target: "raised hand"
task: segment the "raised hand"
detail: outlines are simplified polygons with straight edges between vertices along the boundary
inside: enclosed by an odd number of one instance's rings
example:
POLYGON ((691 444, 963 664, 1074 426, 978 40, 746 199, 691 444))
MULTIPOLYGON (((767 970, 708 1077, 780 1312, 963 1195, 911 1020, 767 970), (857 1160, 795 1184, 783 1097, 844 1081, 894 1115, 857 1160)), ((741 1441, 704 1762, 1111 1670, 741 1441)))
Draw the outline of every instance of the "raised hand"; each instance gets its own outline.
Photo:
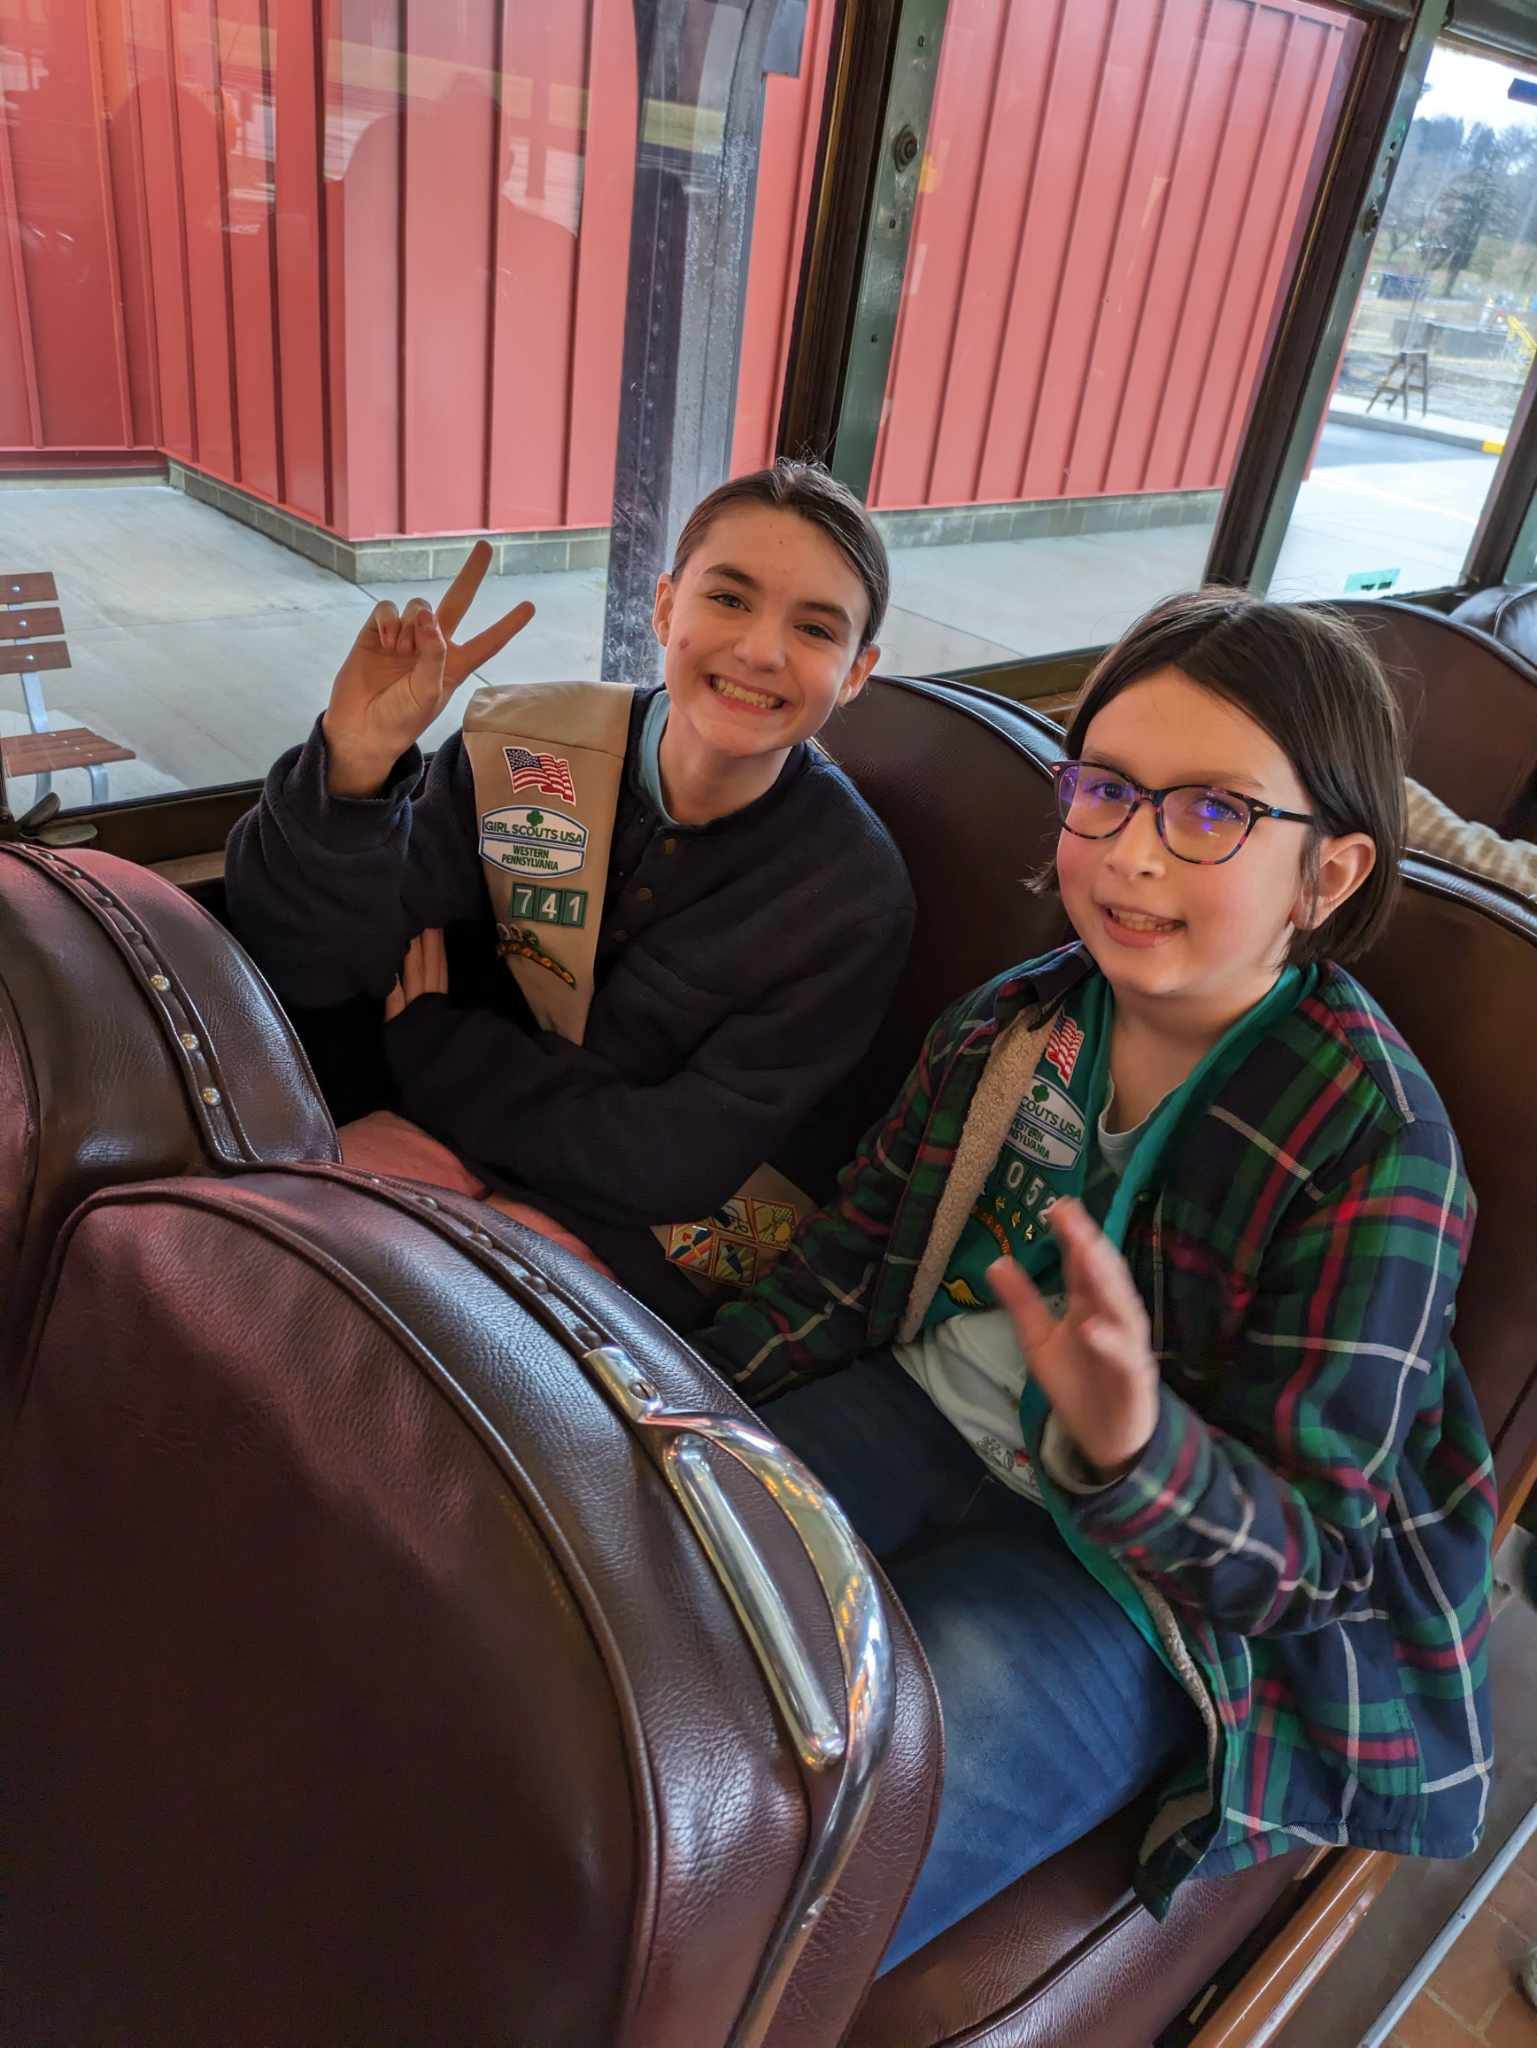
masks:
POLYGON ((1066 1309, 1055 1316, 1027 1274, 1011 1259, 998 1260, 986 1274, 999 1304, 1009 1312, 1031 1375, 1080 1453, 1101 1478, 1108 1480, 1131 1468, 1150 1440, 1158 1419, 1159 1371, 1152 1352, 1146 1312, 1126 1262, 1078 1202, 1066 1197, 1052 1205, 1049 1219, 1061 1249, 1066 1309))
POLYGON ((335 677, 323 725, 327 745, 329 789, 335 795, 362 796, 377 792, 397 758, 419 739, 463 680, 497 653, 534 616, 534 606, 526 600, 462 645, 453 638, 478 589, 492 557, 488 542, 476 544, 436 609, 421 598, 411 598, 401 613, 387 600, 376 605, 335 677))

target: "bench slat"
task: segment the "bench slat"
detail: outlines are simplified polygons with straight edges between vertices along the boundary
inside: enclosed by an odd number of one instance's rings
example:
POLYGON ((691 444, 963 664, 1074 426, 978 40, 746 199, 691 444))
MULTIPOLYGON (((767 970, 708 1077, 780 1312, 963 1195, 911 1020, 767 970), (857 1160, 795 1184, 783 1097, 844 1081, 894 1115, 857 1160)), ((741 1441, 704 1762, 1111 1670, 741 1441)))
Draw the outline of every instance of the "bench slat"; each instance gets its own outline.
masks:
POLYGON ((61 635, 63 631, 62 615, 57 608, 29 604, 19 609, 0 609, 0 640, 14 641, 61 635))
POLYGON ((0 605, 21 603, 34 604, 56 599, 58 594, 54 576, 47 572, 0 572, 0 605))
POLYGON ((35 643, 0 644, 0 675, 27 673, 53 669, 67 669, 73 665, 65 642, 59 640, 35 643))
POLYGON ((85 728, 73 728, 53 732, 21 735, 0 740, 0 753, 7 776, 55 772, 74 767, 86 767, 136 759, 134 752, 118 745, 85 728))

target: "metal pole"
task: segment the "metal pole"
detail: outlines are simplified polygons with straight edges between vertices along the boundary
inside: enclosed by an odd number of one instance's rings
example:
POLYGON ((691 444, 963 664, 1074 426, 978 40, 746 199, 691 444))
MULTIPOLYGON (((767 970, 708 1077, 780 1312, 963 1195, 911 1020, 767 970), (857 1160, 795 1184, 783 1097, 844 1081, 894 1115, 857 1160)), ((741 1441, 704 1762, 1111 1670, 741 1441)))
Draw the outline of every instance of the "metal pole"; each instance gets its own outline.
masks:
POLYGON ((638 683, 657 672, 658 652, 651 629, 655 582, 693 505, 729 473, 766 74, 799 72, 804 41, 807 0, 634 0, 640 93, 619 427, 602 661, 604 676, 638 683))

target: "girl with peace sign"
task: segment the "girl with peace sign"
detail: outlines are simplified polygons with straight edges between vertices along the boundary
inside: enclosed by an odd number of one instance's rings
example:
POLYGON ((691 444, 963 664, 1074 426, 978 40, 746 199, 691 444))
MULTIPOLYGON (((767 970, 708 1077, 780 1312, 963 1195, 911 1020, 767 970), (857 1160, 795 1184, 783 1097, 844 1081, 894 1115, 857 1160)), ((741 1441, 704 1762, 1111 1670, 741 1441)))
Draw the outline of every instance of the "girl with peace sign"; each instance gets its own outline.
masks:
MULTIPOLYGON (((339 1114, 348 1163, 490 1195, 536 1226, 571 1235, 680 1325, 699 1319, 702 1283, 751 1281, 776 1245, 715 1241, 701 1224, 764 1164, 795 1180, 800 1132, 868 1045, 907 953, 912 892, 892 839, 813 736, 869 677, 889 585, 884 549, 861 504, 823 470, 787 461, 722 486, 695 510, 657 587, 654 626, 664 652, 664 683, 632 690, 614 742, 615 787, 602 839, 579 812, 586 758, 573 741, 506 745, 487 723, 517 715, 522 685, 476 693, 464 725, 425 766, 417 742, 462 686, 530 622, 525 602, 470 637, 460 633, 491 556, 480 542, 439 604, 377 605, 348 655, 309 741, 282 756, 230 839, 225 870, 232 925, 296 1015, 339 1114), (562 1011, 578 940, 588 948, 587 982, 575 1013, 562 1011)), ((529 685, 573 694, 588 712, 595 685, 529 685)))
POLYGON ((947 1728, 946 1779, 933 1846, 887 1958, 893 1964, 1139 1795, 1153 1793, 1134 1881, 1160 1917, 1177 1887, 1310 1843, 1460 1857, 1478 1842, 1492 1763, 1485 1650, 1495 1509, 1491 1454, 1450 1332, 1474 1211, 1455 1135, 1427 1074, 1343 962, 1364 951, 1390 911, 1403 837, 1403 773, 1396 703, 1368 647, 1345 620, 1219 591, 1170 599, 1133 627, 1087 681, 1054 775, 1061 827, 1055 873, 1077 940, 965 996, 935 1024, 904 1091, 766 1283, 694 1339, 831 1491, 888 1569, 932 1665, 947 1728))

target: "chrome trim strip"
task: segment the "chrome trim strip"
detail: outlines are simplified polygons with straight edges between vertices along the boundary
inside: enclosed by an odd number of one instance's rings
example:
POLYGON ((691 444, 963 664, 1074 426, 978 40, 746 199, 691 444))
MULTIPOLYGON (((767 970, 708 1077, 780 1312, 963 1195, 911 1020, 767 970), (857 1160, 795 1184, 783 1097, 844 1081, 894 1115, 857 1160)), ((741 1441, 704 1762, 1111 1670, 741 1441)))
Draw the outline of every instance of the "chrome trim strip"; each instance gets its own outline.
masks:
POLYGON ((760 2048, 801 1953, 864 1828, 892 1730, 894 1702, 891 1638, 881 1592, 857 1538, 836 1502, 793 1454, 759 1425, 727 1416, 669 1409, 637 1365, 618 1346, 604 1345, 584 1354, 584 1361, 632 1424, 667 1434, 660 1462, 747 1633, 804 1767, 819 1774, 842 1762, 835 1789, 819 1822, 814 1813, 804 1860, 731 2039, 730 2048, 760 2048), (749 1531, 710 1467, 705 1446, 712 1444, 732 1457, 757 1480, 796 1531, 827 1601, 840 1656, 846 1697, 843 1716, 829 1703, 792 1615, 749 1531))

